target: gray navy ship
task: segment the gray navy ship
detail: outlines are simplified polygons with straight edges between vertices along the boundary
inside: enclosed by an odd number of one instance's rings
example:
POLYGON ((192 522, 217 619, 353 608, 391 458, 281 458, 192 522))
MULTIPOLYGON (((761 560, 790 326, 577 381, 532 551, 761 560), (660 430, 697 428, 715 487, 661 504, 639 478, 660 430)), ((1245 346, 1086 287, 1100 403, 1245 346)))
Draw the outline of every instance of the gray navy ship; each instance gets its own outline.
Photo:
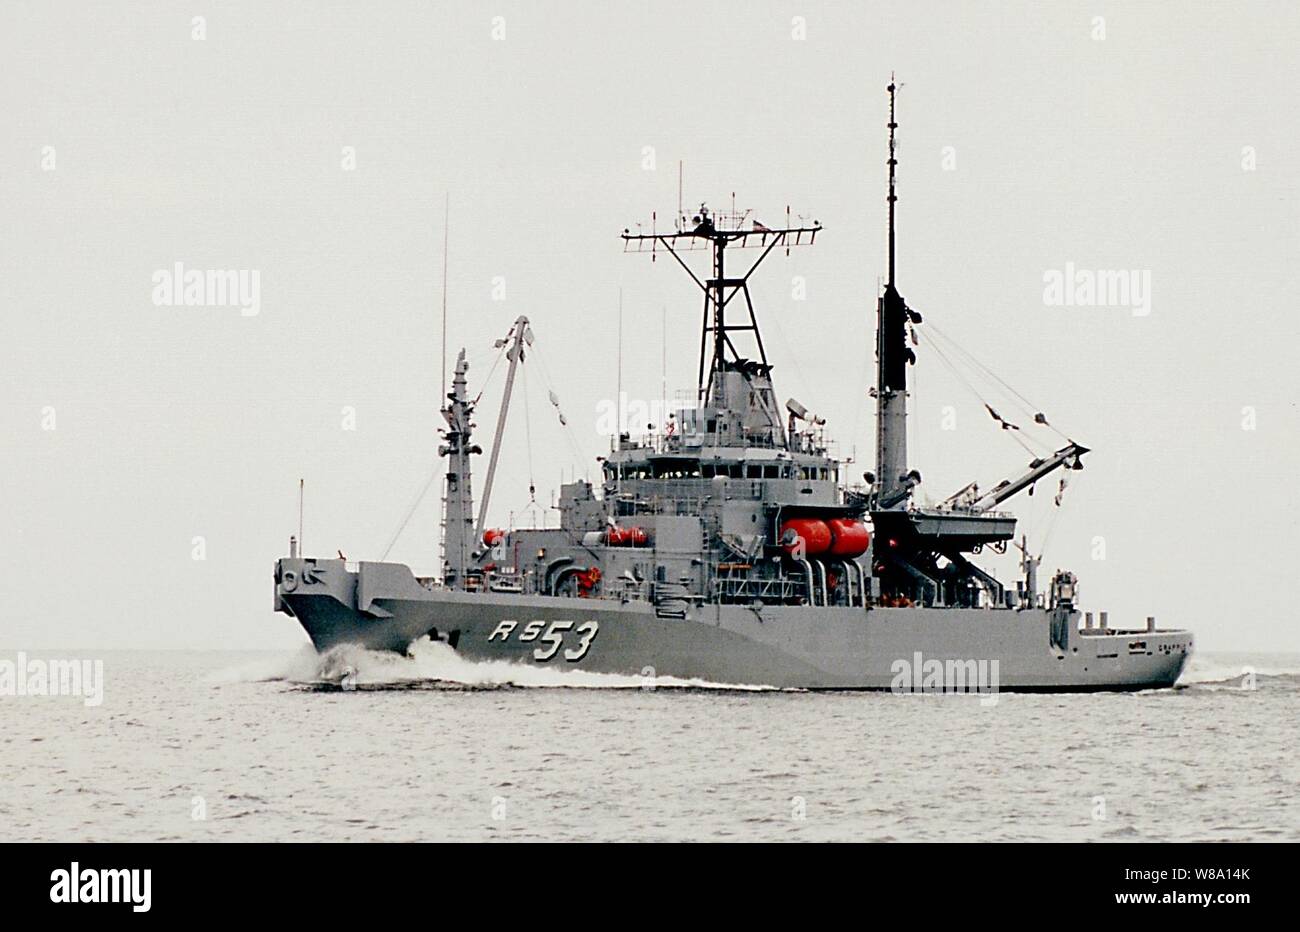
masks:
POLYGON ((1086 449, 1073 441, 1031 461, 1022 474, 984 490, 972 484, 938 505, 920 505, 914 493, 922 478, 906 458, 908 368, 917 361, 908 341, 925 323, 900 294, 895 279, 895 85, 890 83, 888 276, 876 304, 876 470, 851 485, 824 438, 823 423, 794 399, 780 407, 747 282, 772 252, 815 242, 821 225, 802 221, 771 228, 745 216, 701 210, 666 232, 622 232, 626 251, 670 255, 687 271, 704 296, 697 399, 644 438, 620 432, 601 462, 601 482, 573 481, 560 487, 558 527, 489 529, 486 518, 511 386, 533 343, 529 320, 518 318, 502 347, 510 369, 477 517, 472 493, 473 413, 466 356, 461 350, 443 406, 443 565, 440 577, 419 578, 404 564, 309 557, 299 553, 296 538, 275 568, 275 609, 297 619, 319 652, 349 644, 400 652, 424 638, 442 642, 467 659, 645 677, 781 688, 976 692, 1130 690, 1173 686, 1190 657, 1193 638, 1189 631, 1157 628, 1153 618, 1124 630, 1079 609, 1077 577, 1059 570, 1040 592, 1037 559, 1021 543, 1023 578, 1008 587, 976 563, 985 547, 1002 554, 1016 537, 1016 518, 999 506, 1057 470, 1080 469, 1086 449), (711 256, 710 274, 702 280, 686 260, 693 249, 711 256), (754 250, 738 275, 726 261, 742 248, 754 250))

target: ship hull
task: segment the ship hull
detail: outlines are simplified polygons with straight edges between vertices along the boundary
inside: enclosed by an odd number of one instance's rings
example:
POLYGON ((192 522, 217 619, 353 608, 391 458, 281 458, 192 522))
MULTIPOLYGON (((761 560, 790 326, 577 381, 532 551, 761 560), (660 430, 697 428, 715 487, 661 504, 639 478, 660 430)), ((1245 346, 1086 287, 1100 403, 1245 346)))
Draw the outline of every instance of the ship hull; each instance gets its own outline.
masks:
POLYGON ((1053 632, 1053 613, 1041 609, 863 608, 788 606, 694 605, 677 617, 662 617, 651 603, 456 591, 423 587, 403 564, 363 563, 353 571, 341 561, 284 559, 277 566, 276 608, 295 616, 320 652, 346 643, 399 652, 424 636, 446 641, 469 660, 509 662, 556 669, 779 688, 965 692, 1131 690, 1173 686, 1191 654, 1191 633, 1173 630, 1092 632, 1077 630, 1077 613, 1053 632))

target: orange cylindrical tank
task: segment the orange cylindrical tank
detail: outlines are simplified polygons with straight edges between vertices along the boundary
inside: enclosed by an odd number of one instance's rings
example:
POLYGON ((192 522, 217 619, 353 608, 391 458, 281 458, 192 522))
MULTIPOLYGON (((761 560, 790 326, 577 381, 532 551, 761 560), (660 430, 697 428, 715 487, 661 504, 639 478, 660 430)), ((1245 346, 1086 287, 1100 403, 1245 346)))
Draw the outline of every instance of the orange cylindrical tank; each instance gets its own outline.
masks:
POLYGON ((605 534, 606 544, 610 546, 644 546, 648 541, 648 534, 642 527, 622 527, 614 525, 607 528, 605 534))
POLYGON ((827 522, 832 538, 828 555, 845 558, 852 558, 862 555, 869 548, 871 536, 864 522, 846 518, 833 518, 827 522))
POLYGON ((505 534, 501 529, 488 529, 483 532, 482 538, 484 546, 493 547, 504 538, 505 534))
POLYGON ((793 554, 801 540, 804 548, 804 555, 811 556, 822 554, 830 548, 832 543, 832 533, 826 522, 815 518, 793 518, 782 523, 780 530, 780 544, 788 552, 793 554))

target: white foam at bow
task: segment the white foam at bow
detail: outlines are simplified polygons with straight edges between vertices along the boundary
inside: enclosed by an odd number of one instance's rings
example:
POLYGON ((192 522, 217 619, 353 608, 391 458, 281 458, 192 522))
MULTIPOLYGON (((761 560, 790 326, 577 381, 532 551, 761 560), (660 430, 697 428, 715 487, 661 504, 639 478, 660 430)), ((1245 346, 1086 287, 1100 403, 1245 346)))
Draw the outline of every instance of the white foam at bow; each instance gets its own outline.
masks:
POLYGON ((470 661, 446 644, 425 638, 412 643, 409 656, 349 646, 336 648, 319 657, 315 670, 307 677, 285 676, 295 680, 337 682, 350 672, 356 685, 393 685, 420 682, 441 682, 472 686, 511 686, 541 688, 611 688, 616 689, 675 688, 719 689, 759 691, 770 687, 713 683, 704 680, 662 676, 657 677, 601 673, 572 669, 567 670, 502 661, 470 661))

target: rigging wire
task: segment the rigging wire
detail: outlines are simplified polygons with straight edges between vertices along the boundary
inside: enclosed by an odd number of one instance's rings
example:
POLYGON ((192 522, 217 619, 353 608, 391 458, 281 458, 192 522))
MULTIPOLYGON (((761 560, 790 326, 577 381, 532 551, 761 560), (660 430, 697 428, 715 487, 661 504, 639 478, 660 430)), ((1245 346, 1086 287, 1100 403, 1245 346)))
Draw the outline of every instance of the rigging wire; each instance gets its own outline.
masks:
POLYGON ((1029 416, 1030 420, 1025 422, 1026 430, 1003 417, 993 408, 986 393, 982 392, 970 380, 958 375, 967 388, 973 392, 989 414, 999 425, 1025 440, 1022 444, 1034 457, 1047 456, 1055 446, 1037 432, 1031 432, 1035 426, 1044 426, 1068 442, 1069 438, 1056 428, 1030 403, 1026 408, 1026 400, 960 346, 939 331, 926 333, 931 347, 952 365, 957 365, 948 354, 960 353, 972 364, 1006 387, 1011 396, 1003 395, 1015 409, 1029 416))
POLYGON ((508 351, 508 337, 506 343, 497 348, 497 352, 494 360, 482 384, 478 393, 471 403, 476 406, 482 398, 501 362, 506 358, 508 351))
MULTIPOLYGON (((926 330, 933 342, 940 343, 955 358, 960 360, 973 371, 973 375, 984 378, 990 383, 989 388, 996 388, 999 381, 996 376, 991 376, 988 369, 972 357, 970 353, 954 338, 928 320, 926 330)), ((1001 383, 1006 392, 1003 396, 1009 405, 1020 413, 1031 417, 1037 412, 1033 405, 1012 389, 1001 383)))
POLYGON ((784 354, 789 363, 799 387, 799 392, 802 397, 809 397, 811 393, 811 385, 804 373, 797 356, 794 351, 793 345, 788 339, 780 323, 779 315, 771 315, 769 319, 772 325, 772 329, 777 335, 779 348, 784 354))
POLYGON ((1055 507, 1051 507, 1051 512, 1045 522, 1046 527, 1042 541, 1038 549, 1040 559, 1046 552, 1053 533, 1058 525, 1058 519, 1063 509, 1060 506, 1060 502, 1071 477, 1071 473, 1066 473, 1062 478, 1054 503, 1055 507))
POLYGON ((550 396, 556 400, 552 402, 557 411, 557 415, 562 428, 562 432, 571 449, 575 467, 580 466, 584 463, 589 462, 577 439, 576 433, 559 407, 558 394, 555 390, 555 384, 544 358, 539 352, 537 341, 532 348, 533 358, 537 360, 539 364, 544 385, 550 396))
POLYGON ((528 468, 530 502, 536 505, 531 434, 531 422, 529 396, 528 367, 521 365, 522 375, 524 385, 523 400, 524 414, 525 440, 528 468))
MULTIPOLYGON (((381 561, 385 560, 403 533, 430 489, 434 481, 442 475, 442 470, 438 461, 434 461, 428 477, 414 498, 404 517, 391 536, 380 558, 381 561)), ((499 347, 495 353, 495 359, 473 404, 477 404, 491 381, 492 377, 505 355, 505 350, 499 347)), ((474 356, 472 365, 487 357, 486 354, 474 356)), ((443 405, 447 404, 445 391, 444 390, 443 405)))
POLYGON ((930 319, 928 329, 950 346, 954 351, 962 356, 974 367, 1005 390, 1013 401, 1018 403, 1022 411, 1033 418, 1034 423, 1043 425, 1068 442, 1069 437, 1049 422, 1043 414, 1041 409, 1003 379, 993 370, 977 358, 958 341, 938 327, 930 319))
MULTIPOLYGON (((914 462, 925 462, 917 442, 922 433, 916 423, 918 419, 917 415, 921 409, 919 389, 919 367, 912 366, 911 379, 911 392, 914 402, 910 416, 906 417, 904 422, 905 426, 908 455, 914 462)), ((923 489, 921 493, 923 498, 929 499, 928 489, 923 489)), ((908 327, 912 332, 914 346, 916 338, 914 327, 908 327)))
MULTIPOLYGON (((929 339, 929 346, 954 376, 965 387, 987 408, 988 406, 979 390, 962 374, 935 341, 929 339)), ((1007 431, 1018 444, 1032 457, 1037 458, 1041 453, 1031 447, 1027 440, 1021 436, 1021 431, 1017 429, 1007 431)))
MULTIPOLYGON (((544 387, 552 400, 565 437, 575 458, 575 465, 581 464, 585 458, 573 430, 559 407, 558 394, 554 391, 553 382, 543 357, 534 343, 531 347, 532 356, 539 362, 544 387)), ((529 483, 529 505, 540 513, 542 507, 536 502, 534 464, 531 436, 531 420, 529 398, 528 366, 521 361, 526 446, 529 483)), ((404 517, 391 536, 380 559, 385 560, 402 535, 436 479, 442 475, 440 464, 435 460, 428 477, 414 498, 404 517)), ((492 352, 492 363, 472 404, 477 405, 491 385, 494 376, 508 355, 511 332, 492 352)), ((472 365, 477 365, 487 358, 488 352, 466 355, 472 365)))
POLYGON ((432 471, 424 485, 416 496, 402 521, 392 535, 380 558, 381 563, 386 559, 431 487, 435 479, 439 478, 441 471, 436 461, 432 471))

